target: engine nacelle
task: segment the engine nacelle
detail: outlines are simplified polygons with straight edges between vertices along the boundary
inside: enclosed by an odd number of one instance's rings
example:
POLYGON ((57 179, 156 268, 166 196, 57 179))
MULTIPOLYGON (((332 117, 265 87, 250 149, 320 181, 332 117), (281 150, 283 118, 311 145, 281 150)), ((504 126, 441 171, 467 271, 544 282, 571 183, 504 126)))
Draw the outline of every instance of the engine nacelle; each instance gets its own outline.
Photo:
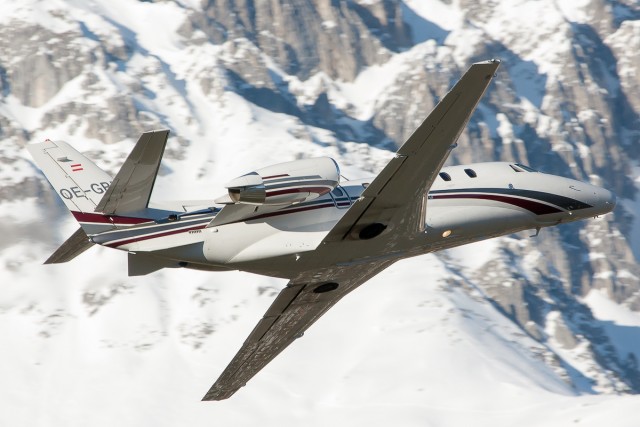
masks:
POLYGON ((239 177, 229 182, 225 186, 228 190, 230 202, 257 205, 281 205, 297 203, 314 199, 331 191, 339 184, 340 172, 337 164, 333 159, 325 157, 287 162, 269 166, 239 177))

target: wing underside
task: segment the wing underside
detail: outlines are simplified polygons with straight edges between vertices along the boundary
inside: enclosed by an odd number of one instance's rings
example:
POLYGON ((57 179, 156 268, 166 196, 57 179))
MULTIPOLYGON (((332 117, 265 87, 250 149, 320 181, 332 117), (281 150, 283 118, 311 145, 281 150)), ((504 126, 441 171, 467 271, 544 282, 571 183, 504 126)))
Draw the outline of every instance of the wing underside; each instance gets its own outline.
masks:
POLYGON ((471 67, 398 151, 396 155, 364 191, 359 199, 336 224, 316 250, 303 255, 298 262, 302 266, 308 262, 308 272, 293 278, 288 285, 278 296, 220 377, 202 400, 223 400, 232 395, 345 295, 402 257, 402 244, 423 231, 426 204, 424 198, 499 66, 499 60, 476 63, 471 67), (318 265, 318 260, 329 266, 315 270, 311 266, 318 265))
POLYGON ((320 272, 304 273, 293 279, 280 293, 246 340, 236 355, 215 383, 206 394, 202 400, 222 400, 230 397, 249 380, 288 346, 299 337, 321 316, 348 293, 393 263, 393 260, 345 267, 332 267, 320 272))

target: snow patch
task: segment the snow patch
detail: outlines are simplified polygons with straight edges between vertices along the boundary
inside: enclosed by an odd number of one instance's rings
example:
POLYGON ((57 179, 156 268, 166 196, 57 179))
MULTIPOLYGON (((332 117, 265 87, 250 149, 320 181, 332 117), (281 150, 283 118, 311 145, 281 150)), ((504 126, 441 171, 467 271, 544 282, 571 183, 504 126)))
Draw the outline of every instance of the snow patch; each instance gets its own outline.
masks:
POLYGON ((452 261, 472 271, 484 266, 488 262, 495 259, 496 251, 500 246, 499 239, 490 239, 488 240, 482 241, 461 246, 444 251, 445 254, 450 257, 452 261))
POLYGON ((637 339, 640 335, 640 314, 616 303, 609 298, 605 290, 597 289, 592 289, 583 300, 590 308, 593 314, 605 330, 613 345, 616 349, 622 360, 627 359, 631 353, 637 360, 640 360, 640 340, 637 339))

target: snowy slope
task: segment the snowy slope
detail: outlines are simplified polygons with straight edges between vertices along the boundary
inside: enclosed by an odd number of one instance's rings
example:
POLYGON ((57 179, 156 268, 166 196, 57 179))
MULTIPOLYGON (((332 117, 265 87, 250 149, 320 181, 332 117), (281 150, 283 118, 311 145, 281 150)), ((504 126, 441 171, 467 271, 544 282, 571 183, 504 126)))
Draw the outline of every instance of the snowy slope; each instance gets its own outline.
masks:
MULTIPOLYGON (((111 283, 79 289, 68 269, 58 268, 46 275, 61 284, 49 295, 39 287, 41 302, 30 309, 14 299, 14 307, 3 314, 1 337, 11 344, 11 352, 2 356, 3 400, 7 409, 0 416, 3 425, 183 425, 208 425, 212 422, 235 425, 294 425, 300 423, 311 425, 440 425, 566 425, 574 422, 596 426, 615 414, 618 426, 633 426, 638 397, 576 396, 540 359, 545 352, 538 343, 526 337, 477 293, 466 294, 458 287, 445 284, 449 273, 433 255, 397 264, 346 299, 232 399, 218 403, 202 403, 198 400, 243 340, 282 282, 238 273, 211 275, 180 271, 160 274, 155 280, 133 279, 108 271, 123 259, 102 255, 102 266, 92 261, 92 275, 109 277, 111 283), (99 306, 86 305, 101 298, 108 300, 99 306), (83 296, 65 302, 62 294, 83 296), (259 297, 256 289, 267 288, 259 297)), ((35 274, 14 285, 24 287, 47 280, 35 274)))
MULTIPOLYGON (((589 111, 607 111, 608 105, 585 105, 581 113, 568 109, 554 115, 560 94, 554 91, 567 76, 563 64, 573 44, 564 31, 595 19, 586 1, 561 6, 553 1, 507 3, 409 0, 400 5, 415 40, 411 46, 378 38, 379 28, 360 39, 364 49, 379 49, 379 55, 364 58, 352 81, 319 66, 311 76, 292 73, 263 45, 229 26, 230 39, 220 41, 210 34, 199 2, 77 1, 0 1, 0 120, 0 209, 3 219, 0 258, 0 425, 22 426, 149 425, 423 425, 535 426, 598 425, 637 426, 638 391, 623 370, 639 352, 640 325, 634 301, 638 242, 625 238, 624 212, 577 227, 550 232, 539 244, 517 235, 398 263, 346 298, 229 401, 200 403, 200 398, 230 360, 285 281, 241 273, 207 273, 182 270, 163 271, 139 278, 127 278, 125 254, 96 247, 68 264, 42 267, 41 262, 77 227, 30 160, 22 145, 48 137, 68 141, 114 174, 142 130, 169 126, 172 133, 153 196, 156 200, 210 198, 223 194, 222 182, 259 167, 304 156, 336 157, 345 176, 355 178, 377 173, 392 156, 390 139, 402 135, 469 63, 493 53, 482 46, 500 44, 506 62, 469 135, 464 134, 457 161, 482 153, 510 159, 530 156, 544 168, 565 167, 577 176, 619 187, 625 205, 638 205, 619 176, 625 169, 620 152, 592 138, 579 139, 568 127, 590 129, 589 111), (586 258, 582 281, 590 292, 570 294, 575 282, 571 254, 586 258), (556 157, 541 155, 534 148, 547 143, 556 157), (509 305, 518 305, 515 315, 504 312, 509 305), (544 22, 526 17, 546 15, 544 22)), ((321 11, 323 28, 344 30, 346 9, 321 11)), ((613 52, 627 40, 630 18, 607 38, 613 52)), ((632 127, 625 122, 628 152, 637 144, 632 127)), ((603 81, 617 89, 604 70, 600 81, 569 85, 574 89, 603 81)), ((377 1, 359 1, 381 17, 377 1)), ((626 68, 634 67, 632 56, 619 58, 626 68)), ((615 121, 604 113, 594 113, 597 120, 615 121)), ((632 10, 621 2, 616 13, 632 10)))

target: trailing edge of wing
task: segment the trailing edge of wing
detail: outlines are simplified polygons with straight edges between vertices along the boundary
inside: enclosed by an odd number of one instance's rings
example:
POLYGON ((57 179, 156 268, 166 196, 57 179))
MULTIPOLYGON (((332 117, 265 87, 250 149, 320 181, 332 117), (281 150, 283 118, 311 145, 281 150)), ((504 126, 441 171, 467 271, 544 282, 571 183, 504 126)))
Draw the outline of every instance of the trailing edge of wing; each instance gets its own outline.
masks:
POLYGON ((147 208, 165 147, 168 136, 170 130, 157 130, 143 133, 106 192, 95 209, 96 212, 119 215, 142 211, 147 208))
POLYGON ((273 359, 345 295, 393 263, 396 241, 416 234, 424 220, 424 198, 496 71, 500 61, 486 61, 472 66, 398 151, 396 156, 373 181, 325 238, 320 246, 307 256, 321 258, 334 266, 295 276, 286 288, 282 290, 231 362, 202 400, 226 400, 273 359), (376 223, 391 227, 394 232, 369 240, 357 239, 345 240, 355 229, 376 223), (379 245, 378 252, 391 256, 368 261, 344 262, 355 257, 359 245, 379 245))
POLYGON ((202 400, 223 400, 230 397, 287 347, 303 334, 307 329, 344 296, 369 279, 392 264, 395 260, 387 260, 379 262, 366 263, 350 266, 334 266, 315 272, 304 273, 293 279, 280 293, 251 333, 235 356, 202 400))

